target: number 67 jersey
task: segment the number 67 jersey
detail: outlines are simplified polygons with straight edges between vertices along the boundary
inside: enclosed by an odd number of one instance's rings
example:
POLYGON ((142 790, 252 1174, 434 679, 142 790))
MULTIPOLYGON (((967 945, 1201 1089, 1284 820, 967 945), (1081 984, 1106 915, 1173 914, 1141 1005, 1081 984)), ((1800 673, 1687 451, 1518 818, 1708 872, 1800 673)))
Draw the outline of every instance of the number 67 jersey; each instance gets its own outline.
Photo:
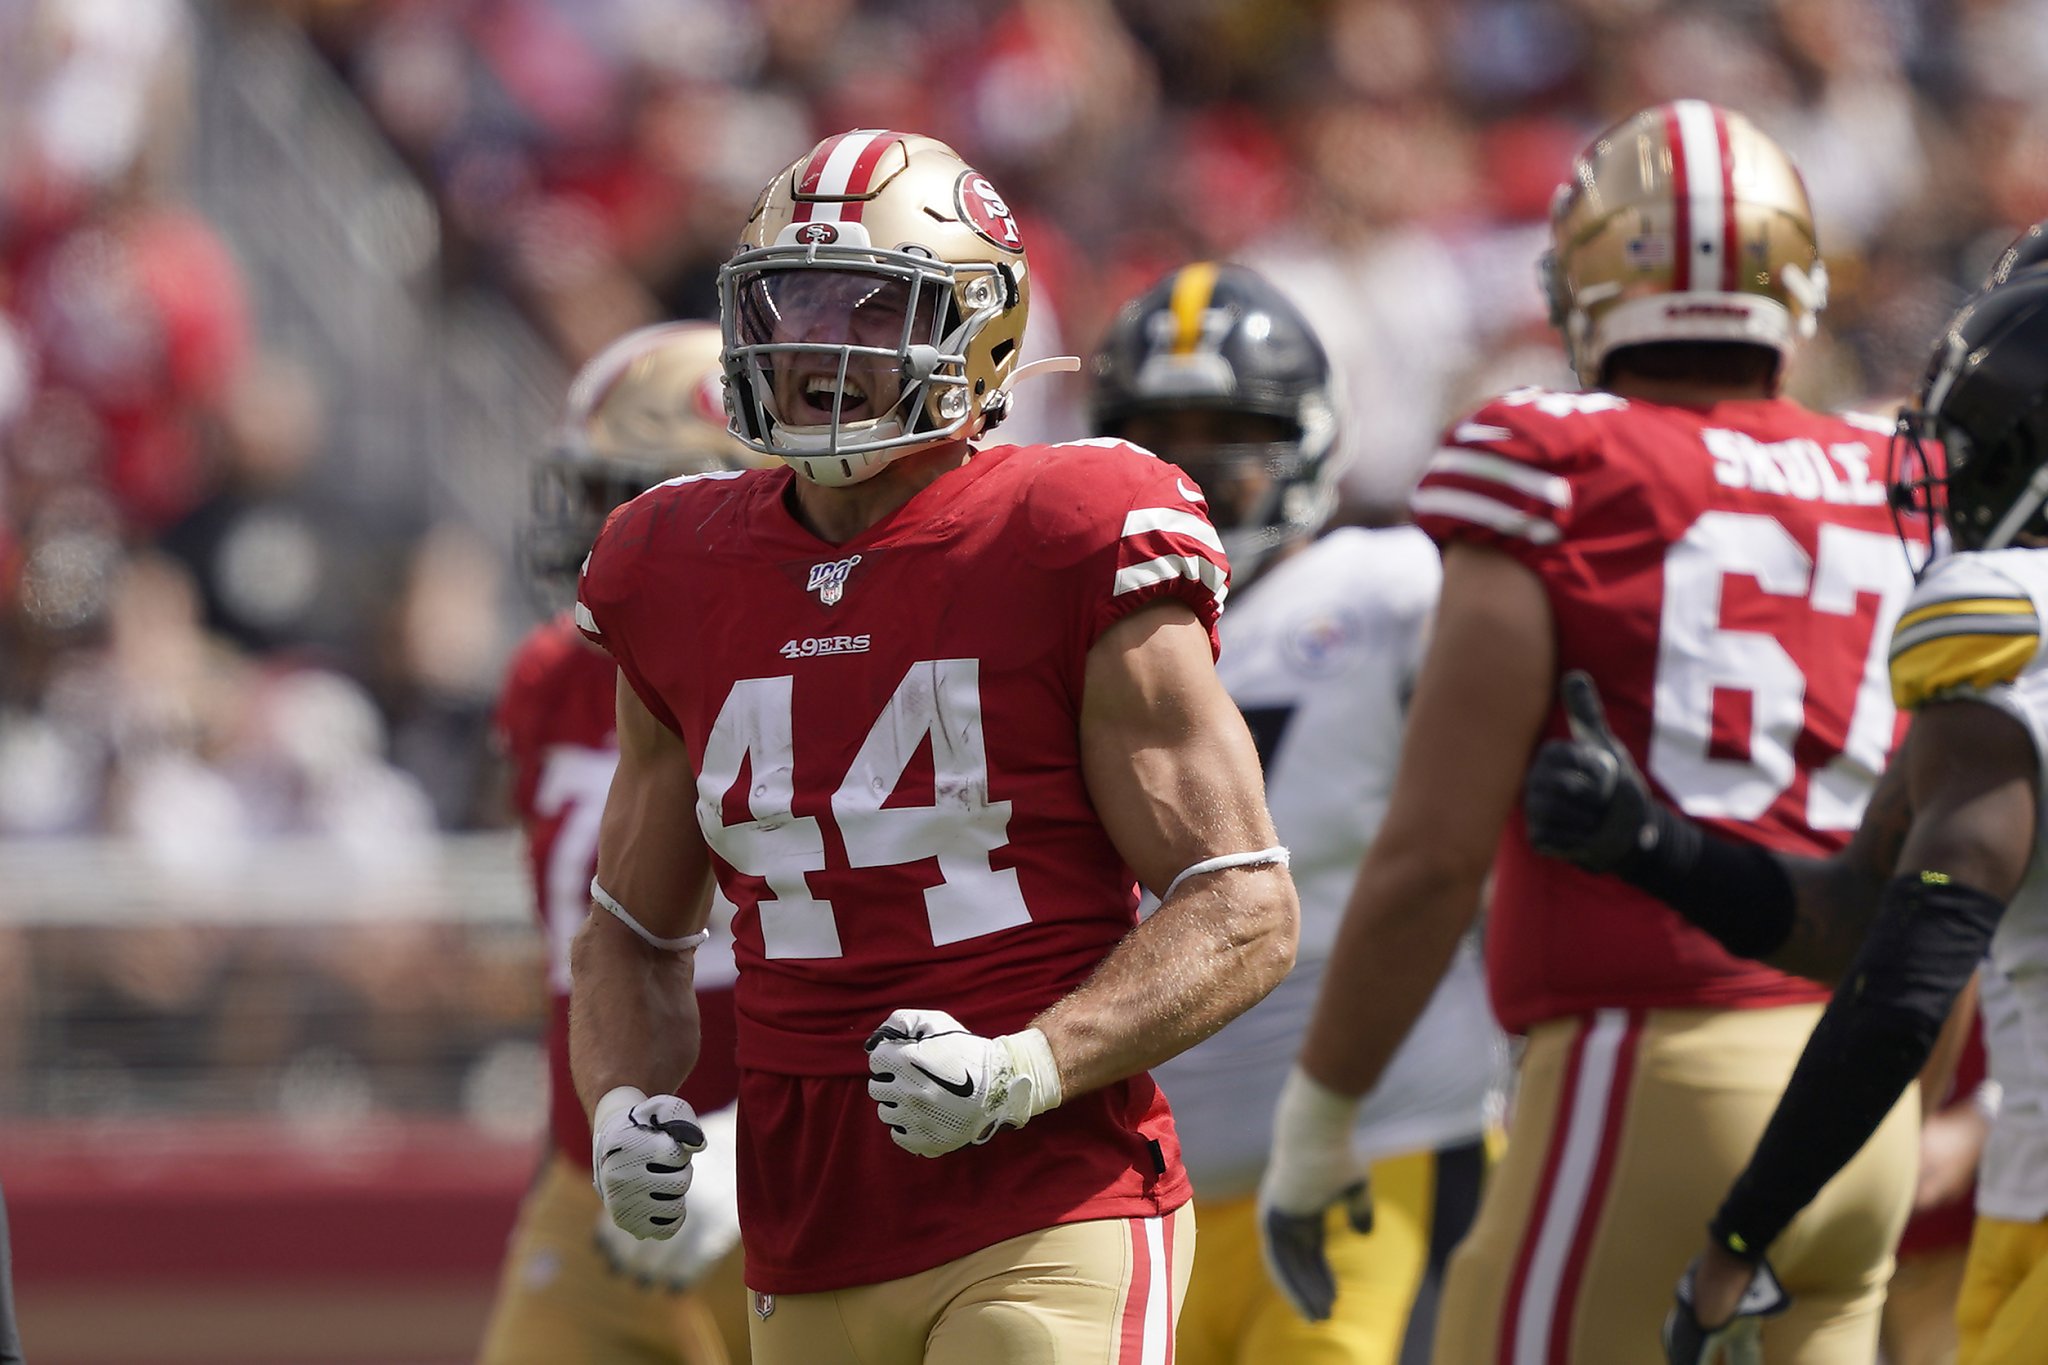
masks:
MULTIPOLYGON (((1786 400, 1740 400, 1698 409, 1641 402, 1601 392, 1559 393, 1528 389, 1499 398, 1454 428, 1411 499, 1419 524, 1445 548, 1463 541, 1505 551, 1540 577, 1553 610, 1559 670, 1584 669, 1597 681, 1612 726, 1664 800, 1732 837, 1793 854, 1823 855, 1846 843, 1902 729, 1888 686, 1886 645, 1914 581, 1887 506, 1880 427, 1816 414, 1786 400)), ((1519 812, 1504 831, 1497 857, 1486 953, 1495 1009, 1510 1030, 1602 1008, 1742 1008, 1825 999, 1825 990, 1732 955, 1643 893, 1532 851, 1519 812)), ((1544 737, 1565 734, 1563 712, 1554 703, 1544 737)))
POLYGON ((1167 597, 1185 603, 1211 632, 1228 588, 1221 544, 1177 469, 1120 442, 984 449, 856 539, 828 546, 792 517, 789 470, 699 476, 658 487, 615 512, 584 569, 578 623, 610 652, 648 710, 685 740, 698 778, 696 816, 734 915, 741 1101, 740 1198, 750 1289, 799 1294, 897 1278, 1054 1223, 1169 1213, 1189 1196, 1166 1101, 1144 1074, 1074 1099, 1022 1129, 932 1160, 896 1149, 867 1094, 866 1036, 897 1006, 943 1009, 983 1036, 1013 1031, 1081 983, 1136 922, 1136 883, 1098 820, 1082 779, 1079 731, 1086 654, 1102 632, 1124 615, 1167 597))

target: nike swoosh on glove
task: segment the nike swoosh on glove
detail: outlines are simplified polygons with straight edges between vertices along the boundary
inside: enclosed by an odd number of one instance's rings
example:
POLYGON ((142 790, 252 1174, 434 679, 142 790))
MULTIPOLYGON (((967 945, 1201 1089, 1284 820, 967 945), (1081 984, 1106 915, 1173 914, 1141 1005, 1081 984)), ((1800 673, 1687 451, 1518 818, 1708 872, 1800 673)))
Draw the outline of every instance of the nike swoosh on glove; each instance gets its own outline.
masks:
POLYGON ((1674 1306, 1666 1316, 1661 1335, 1667 1365, 1763 1365, 1761 1326, 1763 1319, 1783 1313, 1792 1302, 1767 1261, 1760 1261, 1731 1319, 1710 1331, 1699 1323, 1694 1310, 1694 1284, 1698 1260, 1688 1266, 1677 1287, 1674 1306))
POLYGON ((1373 1217, 1368 1168, 1354 1153, 1350 1137, 1360 1099, 1329 1090, 1296 1065, 1286 1081, 1275 1113, 1272 1147, 1258 1194, 1260 1249, 1270 1277, 1302 1317, 1313 1322, 1331 1317, 1338 1289, 1326 1249, 1328 1210, 1342 1202, 1351 1226, 1361 1234, 1371 1232, 1373 1217))
POLYGON ((634 1087, 620 1085, 604 1095, 593 1112, 593 1182, 612 1220, 623 1230, 643 1240, 673 1238, 685 1218, 684 1199, 692 1180, 691 1159, 705 1148, 706 1138, 690 1105, 671 1094, 650 1097, 634 1087))
POLYGON ((1652 797, 1630 754, 1608 727, 1596 687, 1588 674, 1575 669, 1564 678, 1560 691, 1573 739, 1548 741, 1541 747, 1524 781, 1524 817, 1531 845, 1542 853, 1567 860, 1596 873, 1612 871, 1641 846, 1651 824, 1652 797))
POLYGON ((600 1251, 613 1271, 646 1286, 677 1292, 687 1290, 715 1267, 738 1244, 739 1230, 736 1202, 736 1105, 705 1115, 699 1124, 707 1146, 689 1161, 688 1215, 672 1238, 645 1241, 620 1227, 606 1210, 597 1216, 594 1235, 600 1251))
POLYGON ((1062 1101, 1057 1068, 1043 1033, 1035 1028, 993 1038, 974 1035, 945 1011, 897 1009, 866 1040, 871 1078, 867 1090, 896 1145, 920 1156, 935 1157, 990 1138, 1002 1127, 1018 1127, 1062 1101))

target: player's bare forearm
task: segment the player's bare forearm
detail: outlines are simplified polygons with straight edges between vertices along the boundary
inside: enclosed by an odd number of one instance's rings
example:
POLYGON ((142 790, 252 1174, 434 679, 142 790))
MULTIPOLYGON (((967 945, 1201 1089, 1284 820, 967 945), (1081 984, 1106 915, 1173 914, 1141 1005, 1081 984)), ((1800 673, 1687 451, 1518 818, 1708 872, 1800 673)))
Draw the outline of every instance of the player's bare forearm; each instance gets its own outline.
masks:
POLYGON ((1430 999, 1478 910, 1487 862, 1448 856, 1426 845, 1395 848, 1383 829, 1374 853, 1362 868, 1332 950, 1300 1059, 1304 1070, 1324 1085, 1343 1094, 1364 1095, 1374 1086, 1430 999))
POLYGON ((1073 1096, 1156 1066, 1206 1038, 1269 993, 1293 965, 1298 907, 1292 881, 1283 868, 1271 865, 1227 870, 1193 881, 1124 939, 1083 985, 1032 1021, 1046 1036, 1059 1067, 1064 1095, 1073 1096))
MULTIPOLYGON (((1256 750, 1244 722, 1215 675, 1206 632, 1187 607, 1169 600, 1146 608, 1109 627, 1089 652, 1081 721, 1084 774, 1092 801, 1114 846, 1146 887, 1165 894, 1181 871, 1214 857, 1274 850, 1279 842, 1267 812, 1256 750)), ((1291 878, 1276 861, 1208 872, 1185 881, 1147 922, 1134 930, 1085 983, 1034 1021, 1052 1047, 1066 1095, 1077 1094, 1143 1070, 1190 1046, 1260 999, 1283 978, 1293 960, 1299 909, 1291 878)))
POLYGON ((1445 583, 1430 650, 1420 674, 1388 814, 1354 884, 1300 1060, 1311 1077, 1342 1094, 1369 1092, 1423 1009, 1479 908, 1481 887, 1554 691, 1555 649, 1548 598, 1534 573, 1499 551, 1458 544, 1445 557, 1445 583))
POLYGON ((1840 980, 1860 947, 1877 912, 1882 891, 1900 857, 1913 816, 1904 766, 1895 763, 1884 772, 1849 845, 1829 859, 1780 858, 1796 891, 1795 911, 1790 937, 1768 960, 1780 970, 1830 985, 1840 980))
POLYGON ((694 991, 694 954, 669 951, 648 946, 607 911, 595 908, 574 940, 571 957, 572 979, 570 1026, 571 1069, 579 1099, 588 1114, 602 1096, 619 1085, 630 1085, 652 1094, 675 1091, 693 1070, 699 1050, 700 1026, 694 991))
POLYGON ((653 1094, 674 1089, 694 1066, 698 1048, 693 951, 676 951, 651 940, 681 941, 704 927, 709 913, 710 860, 695 819, 695 778, 684 743, 650 714, 621 678, 617 704, 620 756, 600 826, 597 882, 622 914, 595 904, 572 946, 570 1044, 572 1075, 586 1111, 615 1086, 631 1085, 653 1094))

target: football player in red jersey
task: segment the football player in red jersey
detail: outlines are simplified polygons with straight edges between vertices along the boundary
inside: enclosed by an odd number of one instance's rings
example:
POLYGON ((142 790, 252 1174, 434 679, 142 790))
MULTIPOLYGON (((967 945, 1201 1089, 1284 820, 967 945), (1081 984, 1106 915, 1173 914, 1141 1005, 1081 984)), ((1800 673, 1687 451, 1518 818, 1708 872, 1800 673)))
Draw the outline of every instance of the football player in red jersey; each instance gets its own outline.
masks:
MULTIPOLYGON (((586 912, 600 817, 618 754, 613 732, 617 670, 610 657, 580 636, 568 611, 579 567, 610 510, 656 483, 681 474, 745 467, 753 457, 725 430, 717 325, 689 321, 648 327, 624 336, 590 361, 572 385, 555 449, 536 471, 536 519, 524 532, 521 555, 537 587, 561 605, 561 614, 532 630, 515 655, 497 711, 495 728, 512 766, 514 804, 524 828, 548 962, 551 1153, 522 1209, 479 1360, 485 1365, 556 1365, 564 1361, 638 1361, 706 1365, 746 1359, 745 1298, 739 1275, 730 1144, 700 1172, 688 1236, 646 1242, 626 1234, 607 1216, 589 1177, 592 1133, 568 1073, 569 945, 586 912)), ((682 1094, 728 1133, 737 1083, 732 1016, 733 965, 729 929, 721 919, 718 940, 700 951, 695 985, 705 1045, 682 1094)))
MULTIPOLYGON (((1743 117, 1696 100, 1644 110, 1601 135, 1579 156, 1554 204, 1549 293, 1585 392, 1513 392, 1454 426, 1412 499, 1419 524, 1443 546, 1446 570, 1433 643, 1419 680, 1389 813, 1358 878, 1299 1065, 1282 1096, 1262 1200, 1270 1256, 1283 1277, 1319 1274, 1324 1214, 1362 1175, 1348 1144, 1349 1116, 1417 1015, 1472 915, 1490 868, 1487 971, 1496 1013, 1526 1040, 1506 1154, 1446 1278, 1434 1358, 1445 1365, 1634 1365, 1653 1351, 1668 1294, 1727 1180, 1755 1141, 1819 1013, 1822 989, 1738 957, 1640 892, 1535 853, 1517 807, 1522 772, 1539 740, 1565 732, 1557 679, 1566 669, 1590 670, 1611 700, 1615 730, 1670 801, 1733 838, 1791 852, 1826 853, 1852 832, 1900 729, 1884 670, 1885 639, 1913 583, 1886 506, 1882 444, 1868 427, 1818 415, 1778 396, 1784 363, 1824 302, 1825 281, 1803 184, 1785 154, 1743 117)), ((1908 1104, 1794 1228, 1780 1265, 1799 1300, 1768 1332, 1772 1361, 1819 1365, 1872 1360, 1885 1278, 1912 1189, 1916 1125, 1908 1104)))
POLYGON ((1754 1332, 1756 1318, 1785 1302, 1772 1274, 1797 1234, 1786 1226, 1859 1148, 1926 1059, 1961 988, 1979 973, 1989 1071, 2003 1090, 1978 1172, 1977 1217, 1956 1309, 1960 1365, 2020 1365, 2041 1360, 2048 1315, 2048 1029, 2048 872, 2044 872, 2044 764, 2048 764, 2048 672, 2041 649, 2048 571, 2048 268, 1999 273, 1943 330, 1914 406, 1902 415, 1897 439, 1900 506, 1939 518, 1954 549, 1923 573, 1889 643, 1889 676, 1897 700, 1916 721, 1849 847, 1823 861, 1733 844, 1657 801, 1617 750, 1589 681, 1572 680, 1573 739, 1544 745, 1528 777, 1531 839, 1578 864, 1610 870, 1663 901, 1734 951, 1840 983, 1756 1147, 1716 1210, 1700 1255, 1684 1274, 1666 1333, 1667 1358, 1690 1365, 1715 1338, 1754 1332), (1922 451, 1922 439, 1940 442, 1939 460, 1922 451))
POLYGON ((594 1113, 598 1184, 616 1221, 644 1237, 674 1232, 704 1136, 669 1089, 692 1068, 699 1044, 689 984, 713 879, 736 908, 740 1092, 739 1189, 756 1360, 771 1365, 1076 1360, 1164 1362, 1193 1247, 1188 1189, 1168 1106, 1145 1070, 1207 1035, 1269 991, 1293 959, 1296 895, 1265 808, 1254 744, 1212 666, 1228 566, 1197 491, 1176 468, 1117 440, 1020 447, 971 444, 1003 415, 1016 378, 1031 283, 1015 217, 991 183, 932 138, 862 129, 827 139, 768 183, 720 280, 728 403, 740 438, 788 468, 677 480, 615 512, 583 570, 578 623, 619 661, 621 762, 604 812, 593 910, 575 942, 572 1045, 577 1086, 594 1113), (1137 925, 1138 884, 1161 895, 1159 912, 1137 925))

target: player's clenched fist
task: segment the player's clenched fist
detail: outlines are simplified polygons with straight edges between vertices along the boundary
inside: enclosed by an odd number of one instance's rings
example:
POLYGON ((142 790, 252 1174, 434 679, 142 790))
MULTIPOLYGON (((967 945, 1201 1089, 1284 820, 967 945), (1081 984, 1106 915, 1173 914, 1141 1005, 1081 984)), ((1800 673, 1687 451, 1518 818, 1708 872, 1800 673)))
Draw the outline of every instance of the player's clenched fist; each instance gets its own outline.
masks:
POLYGON ((683 1201, 692 1181, 691 1158, 706 1148, 705 1136, 690 1105, 671 1094, 650 1097, 632 1086, 619 1086, 603 1095, 593 1113, 593 1182, 615 1224, 642 1239, 666 1239, 675 1235, 685 1216, 683 1201))
POLYGON ((1000 1127, 1017 1127, 1062 1101, 1058 1071, 1044 1035, 1036 1027, 990 1039, 973 1034, 946 1012, 898 1008, 866 1041, 871 1075, 868 1091, 898 1147, 931 1158, 989 1139, 1000 1127))

